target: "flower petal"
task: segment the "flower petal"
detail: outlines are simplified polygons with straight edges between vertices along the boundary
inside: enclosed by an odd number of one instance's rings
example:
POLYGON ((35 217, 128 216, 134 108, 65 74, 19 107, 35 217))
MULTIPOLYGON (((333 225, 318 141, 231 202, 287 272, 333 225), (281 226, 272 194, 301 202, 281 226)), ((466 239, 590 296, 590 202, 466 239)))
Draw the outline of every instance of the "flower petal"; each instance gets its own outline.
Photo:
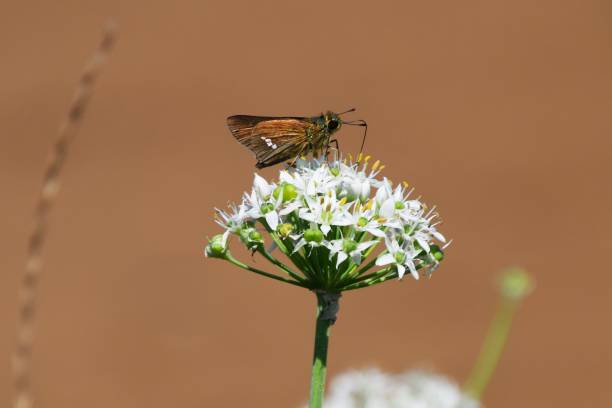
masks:
POLYGON ((388 198, 390 199, 385 200, 382 205, 380 211, 380 215, 383 217, 387 218, 391 218, 394 216, 395 202, 392 198, 388 198))
POLYGON ((348 255, 344 252, 338 252, 337 259, 336 267, 337 269, 339 265, 348 258, 348 255))
POLYGON ((405 267, 403 265, 399 264, 396 265, 398 274, 398 279, 402 279, 405 273, 405 267))
POLYGON ((326 224, 324 224, 320 226, 321 233, 322 231, 323 233, 323 234, 327 236, 327 235, 331 229, 330 225, 326 224))
POLYGON ((271 229, 274 231, 277 229, 279 221, 278 213, 275 211, 271 211, 267 213, 266 212, 265 217, 266 221, 271 229))
POLYGON ((394 263, 395 259, 393 255, 388 253, 380 256, 376 259, 376 265, 378 266, 382 266, 394 263))

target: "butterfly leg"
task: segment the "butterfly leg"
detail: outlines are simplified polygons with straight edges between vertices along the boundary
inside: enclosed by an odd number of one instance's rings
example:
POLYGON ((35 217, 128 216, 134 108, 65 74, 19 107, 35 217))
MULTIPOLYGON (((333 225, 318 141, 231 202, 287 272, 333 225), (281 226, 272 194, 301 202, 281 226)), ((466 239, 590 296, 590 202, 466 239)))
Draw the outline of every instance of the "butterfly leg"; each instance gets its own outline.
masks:
POLYGON ((329 144, 330 146, 333 142, 335 145, 335 151, 336 149, 339 153, 339 143, 337 139, 334 139, 330 141, 329 144))
POLYGON ((327 146, 325 152, 325 153, 326 160, 329 154, 329 150, 333 143, 334 145, 335 143, 335 149, 338 154, 339 152, 339 143, 337 139, 332 139, 334 140, 330 140, 327 142, 327 146))

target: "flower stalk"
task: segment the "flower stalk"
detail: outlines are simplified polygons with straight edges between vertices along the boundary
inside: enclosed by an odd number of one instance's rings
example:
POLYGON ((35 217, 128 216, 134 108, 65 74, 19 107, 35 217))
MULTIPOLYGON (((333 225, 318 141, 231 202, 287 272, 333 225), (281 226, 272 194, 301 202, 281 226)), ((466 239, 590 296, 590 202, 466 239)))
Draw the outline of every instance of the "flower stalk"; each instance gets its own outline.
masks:
POLYGON ((311 386, 309 408, 318 408, 322 407, 324 395, 327 366, 327 359, 329 340, 331 331, 331 327, 334 323, 339 309, 339 302, 340 294, 330 293, 320 291, 316 291, 317 301, 317 314, 315 334, 313 362, 312 363, 311 386))
POLYGON ((527 273, 519 268, 509 268, 503 275, 500 283, 501 301, 495 316, 489 328, 479 355, 470 375, 463 388, 465 393, 475 399, 480 400, 495 371, 507 341, 515 313, 523 298, 533 290, 533 282, 527 273))

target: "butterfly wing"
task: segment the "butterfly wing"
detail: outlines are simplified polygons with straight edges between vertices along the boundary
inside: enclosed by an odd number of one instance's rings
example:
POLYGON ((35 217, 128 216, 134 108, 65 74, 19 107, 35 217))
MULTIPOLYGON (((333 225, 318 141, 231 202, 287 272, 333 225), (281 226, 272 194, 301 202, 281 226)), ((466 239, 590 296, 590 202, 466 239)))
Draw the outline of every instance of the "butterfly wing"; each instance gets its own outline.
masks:
POLYGON ((314 124, 307 118, 293 117, 268 117, 241 115, 227 117, 228 127, 236 139, 255 154, 257 161, 256 166, 260 168, 267 167, 296 157, 306 149, 309 139, 309 135, 314 128, 314 124))

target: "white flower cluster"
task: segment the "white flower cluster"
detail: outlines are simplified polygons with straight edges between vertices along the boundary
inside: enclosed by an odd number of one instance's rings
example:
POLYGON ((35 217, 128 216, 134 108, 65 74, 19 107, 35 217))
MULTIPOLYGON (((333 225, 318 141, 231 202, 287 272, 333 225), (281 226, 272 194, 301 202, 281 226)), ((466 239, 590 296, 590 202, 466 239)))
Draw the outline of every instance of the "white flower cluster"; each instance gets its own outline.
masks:
POLYGON ((355 371, 347 372, 335 378, 332 382, 329 393, 325 400, 324 407, 329 408, 478 408, 479 404, 462 393, 458 386, 442 376, 420 371, 411 371, 401 374, 394 375, 385 373, 375 369, 355 371))
MULTIPOLYGON (((252 250, 262 249, 264 236, 257 229, 257 222, 272 236, 275 246, 285 253, 310 281, 315 280, 317 273, 325 271, 327 278, 327 290, 331 281, 348 283, 347 277, 357 278, 357 269, 379 244, 383 242, 385 247, 361 274, 378 265, 401 279, 407 270, 415 279, 419 278, 419 269, 429 272, 436 268, 443 256, 442 249, 435 242, 444 244, 446 240, 436 229, 436 215, 434 208, 428 209, 418 198, 411 198, 412 190, 405 184, 394 187, 388 179, 377 177, 383 168, 378 161, 369 167, 369 157, 355 160, 335 160, 330 162, 317 160, 299 160, 296 167, 280 171, 279 182, 269 182, 255 173, 252 190, 244 195, 242 202, 228 211, 218 210, 218 222, 225 230, 224 234, 216 239, 218 251, 226 251, 229 235, 236 234, 252 250)), ((215 256, 208 246, 206 254, 215 256)))

